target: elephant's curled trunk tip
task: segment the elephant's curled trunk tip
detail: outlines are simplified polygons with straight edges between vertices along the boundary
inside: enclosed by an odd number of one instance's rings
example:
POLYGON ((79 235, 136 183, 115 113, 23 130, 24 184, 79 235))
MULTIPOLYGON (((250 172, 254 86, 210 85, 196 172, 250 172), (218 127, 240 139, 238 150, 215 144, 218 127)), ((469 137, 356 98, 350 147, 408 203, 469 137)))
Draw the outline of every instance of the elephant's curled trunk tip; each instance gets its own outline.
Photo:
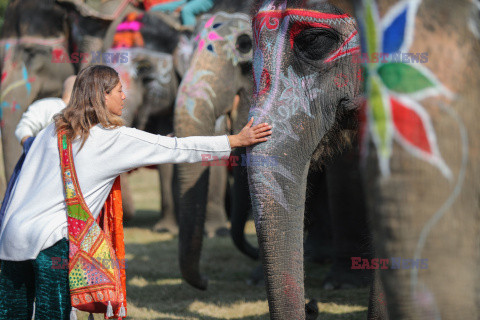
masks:
POLYGON ((196 276, 186 276, 184 273, 183 277, 187 283, 194 287, 195 288, 204 291, 206 291, 208 287, 208 278, 204 276, 199 274, 196 276))

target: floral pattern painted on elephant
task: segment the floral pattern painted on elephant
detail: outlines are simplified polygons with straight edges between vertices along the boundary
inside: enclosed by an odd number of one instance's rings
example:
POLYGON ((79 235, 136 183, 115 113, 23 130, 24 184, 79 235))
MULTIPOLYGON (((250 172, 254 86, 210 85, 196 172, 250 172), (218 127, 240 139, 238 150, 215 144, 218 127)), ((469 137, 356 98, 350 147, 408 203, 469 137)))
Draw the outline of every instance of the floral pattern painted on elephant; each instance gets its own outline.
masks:
POLYGON ((200 123, 200 120, 194 115, 196 103, 196 100, 199 99, 206 101, 209 106, 213 109, 213 104, 211 98, 216 96, 214 91, 208 82, 203 79, 206 76, 214 76, 214 73, 210 71, 204 70, 195 71, 194 69, 190 69, 185 76, 184 80, 182 81, 183 85, 181 87, 177 97, 176 106, 184 106, 191 118, 200 123))
POLYGON ((215 23, 214 25, 215 16, 212 16, 205 24, 202 31, 194 38, 198 43, 198 51, 202 51, 205 48, 212 53, 215 54, 215 51, 213 43, 220 40, 224 40, 224 38, 219 35, 216 31, 216 29, 223 25, 221 23, 215 23))
MULTIPOLYGON (((376 146, 380 170, 384 177, 390 174, 390 160, 392 156, 393 140, 410 154, 437 167, 446 179, 453 181, 454 175, 440 154, 435 130, 429 114, 420 101, 428 97, 442 96, 452 101, 457 96, 444 86, 429 69, 421 65, 400 63, 386 60, 366 64, 366 84, 367 106, 363 115, 366 120, 366 128, 376 146)), ((386 54, 397 53, 407 53, 414 39, 415 18, 422 0, 404 0, 393 6, 381 19, 375 0, 364 0, 361 13, 362 51, 370 57, 379 52, 386 54)), ((439 102, 440 109, 457 123, 460 132, 462 149, 462 164, 453 189, 449 196, 424 224, 419 235, 413 258, 420 259, 428 237, 432 230, 453 204, 459 195, 464 182, 468 160, 468 134, 462 120, 456 112, 445 103, 439 102)), ((410 285, 414 304, 424 314, 428 314, 430 319, 441 319, 439 308, 432 290, 419 279, 418 270, 410 270, 410 285)))
MULTIPOLYGON (((439 82, 433 73, 421 65, 407 64, 380 60, 376 63, 369 63, 364 66, 367 73, 366 88, 368 102, 366 118, 368 119, 368 132, 372 137, 378 151, 378 157, 382 174, 388 176, 390 171, 389 164, 392 153, 392 141, 396 141, 411 154, 436 166, 446 178, 452 180, 452 172, 441 156, 438 146, 435 131, 428 113, 419 102, 426 97, 441 95, 452 98, 453 94, 439 82)), ((364 53, 371 57, 380 52, 384 54, 400 53, 407 53, 413 41, 414 35, 414 28, 416 13, 421 0, 409 0, 401 1, 388 11, 384 18, 380 19, 378 9, 374 0, 363 0, 363 19, 360 26, 364 36, 362 46, 364 53)))

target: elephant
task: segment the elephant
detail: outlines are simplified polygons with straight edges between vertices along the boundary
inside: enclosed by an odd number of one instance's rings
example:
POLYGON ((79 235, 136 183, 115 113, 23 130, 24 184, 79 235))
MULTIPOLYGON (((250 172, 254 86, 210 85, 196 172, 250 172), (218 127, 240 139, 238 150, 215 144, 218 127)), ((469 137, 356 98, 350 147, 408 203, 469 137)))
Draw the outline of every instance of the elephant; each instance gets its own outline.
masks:
POLYGON ((388 260, 385 267, 377 268, 369 306, 369 318, 374 319, 476 319, 480 318, 478 268, 480 255, 478 239, 479 229, 480 195, 479 162, 480 130, 477 113, 480 96, 479 85, 480 26, 478 1, 420 1, 369 0, 355 2, 355 14, 361 28, 362 53, 359 59, 366 69, 365 90, 366 105, 362 110, 364 140, 365 182, 368 198, 368 206, 376 258, 388 260))
MULTIPOLYGON (((228 3, 233 7, 244 7, 237 13, 220 12, 202 17, 196 38, 197 41, 190 65, 180 85, 175 107, 174 128, 176 136, 181 137, 195 135, 215 135, 215 121, 231 109, 236 96, 238 96, 238 108, 232 113, 236 114, 232 123, 233 133, 238 132, 248 121, 247 117, 251 94, 251 57, 252 39, 249 16, 241 12, 248 12, 250 2, 237 1, 228 3)), ((199 164, 177 165, 178 179, 177 187, 179 199, 179 257, 182 276, 191 285, 204 291, 207 287, 207 279, 199 273, 199 265, 203 238, 207 195, 210 167, 200 163, 199 164)), ((237 201, 234 197, 231 201, 243 206, 249 200, 237 201)), ((232 210, 240 210, 234 204, 232 210)), ((242 161, 238 161, 238 166, 232 169, 236 170, 242 161)))
MULTIPOLYGON (((253 158, 276 159, 275 165, 253 165, 248 167, 248 179, 257 234, 265 278, 271 319, 305 319, 304 262, 303 236, 305 199, 308 171, 312 159, 322 163, 345 145, 352 144, 349 133, 356 132, 359 100, 361 96, 361 70, 359 64, 352 62, 352 53, 360 51, 360 41, 355 20, 339 8, 325 2, 309 2, 303 7, 304 1, 267 0, 257 3, 252 23, 254 40, 253 65, 254 94, 249 116, 254 117, 256 123, 265 122, 272 124, 273 128, 272 138, 265 143, 247 148, 247 154, 253 158)), ((348 186, 348 194, 362 198, 362 193, 348 185, 349 179, 357 185, 361 184, 358 170, 353 165, 351 174, 340 173, 344 160, 333 164, 331 177, 326 179, 332 184, 332 191, 337 197, 342 195, 342 186, 348 186), (346 184, 331 178, 336 176, 346 180, 346 184)), ((344 199, 335 210, 345 213, 349 203, 344 199)), ((308 313, 308 318, 315 318, 316 314, 308 313)))

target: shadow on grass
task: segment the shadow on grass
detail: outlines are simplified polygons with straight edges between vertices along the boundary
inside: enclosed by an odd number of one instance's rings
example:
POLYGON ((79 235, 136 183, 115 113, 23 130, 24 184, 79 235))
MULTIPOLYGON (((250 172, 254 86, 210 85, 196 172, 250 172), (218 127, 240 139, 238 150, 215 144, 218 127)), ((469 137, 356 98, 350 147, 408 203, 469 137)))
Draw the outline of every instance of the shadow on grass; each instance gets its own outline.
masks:
POLYGON ((127 228, 132 228, 134 227, 139 228, 152 229, 154 224, 159 220, 161 216, 160 212, 151 210, 137 210, 134 217, 128 221, 124 222, 124 227, 127 228))

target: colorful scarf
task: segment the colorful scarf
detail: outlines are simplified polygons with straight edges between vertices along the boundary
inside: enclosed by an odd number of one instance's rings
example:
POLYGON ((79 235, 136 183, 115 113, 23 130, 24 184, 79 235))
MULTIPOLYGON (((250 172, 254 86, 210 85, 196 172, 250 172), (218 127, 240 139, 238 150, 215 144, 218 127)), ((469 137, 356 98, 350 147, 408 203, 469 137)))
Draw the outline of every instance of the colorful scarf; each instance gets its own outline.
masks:
POLYGON ((71 145, 67 138, 65 133, 61 132, 58 136, 58 146, 68 214, 69 252, 69 282, 72 307, 84 311, 92 313, 105 313, 105 319, 117 317, 122 318, 126 316, 126 282, 124 261, 125 256, 123 236, 123 226, 122 221, 123 217, 119 177, 117 178, 108 197, 103 210, 96 222, 85 202, 77 178, 73 158, 71 145))

